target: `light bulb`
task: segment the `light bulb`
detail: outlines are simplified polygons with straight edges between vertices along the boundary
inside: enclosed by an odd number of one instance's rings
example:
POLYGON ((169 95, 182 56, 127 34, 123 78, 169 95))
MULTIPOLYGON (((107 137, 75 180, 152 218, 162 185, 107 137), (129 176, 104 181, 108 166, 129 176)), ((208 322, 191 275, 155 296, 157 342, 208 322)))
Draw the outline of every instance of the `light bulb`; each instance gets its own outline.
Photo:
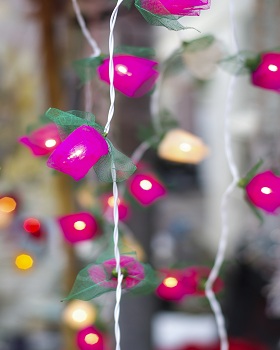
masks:
POLYGON ((148 180, 143 180, 140 182, 140 186, 143 190, 147 190, 147 191, 151 189, 152 187, 152 183, 148 180))
POLYGON ((57 144, 56 140, 52 139, 49 139, 45 141, 45 145, 47 148, 51 148, 55 146, 57 144))
POLYGON ((81 231, 81 230, 85 229, 86 225, 87 224, 83 221, 76 221, 74 224, 74 228, 77 230, 81 231))

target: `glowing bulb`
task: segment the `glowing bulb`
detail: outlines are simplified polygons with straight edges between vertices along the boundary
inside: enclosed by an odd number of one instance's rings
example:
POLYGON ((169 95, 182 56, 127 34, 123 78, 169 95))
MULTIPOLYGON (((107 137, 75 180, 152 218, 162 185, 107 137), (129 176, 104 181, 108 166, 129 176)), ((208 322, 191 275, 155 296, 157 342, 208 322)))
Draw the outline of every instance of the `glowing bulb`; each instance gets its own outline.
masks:
POLYGON ((272 64, 271 63, 268 67, 269 70, 273 72, 274 72, 278 71, 278 67, 276 65, 272 64))
POLYGON ((163 282, 164 285, 169 288, 173 288, 177 286, 178 282, 178 280, 174 277, 168 277, 164 279, 163 282))
POLYGON ((272 190, 268 187, 263 187, 262 186, 261 191, 263 194, 268 194, 272 193, 272 190))
POLYGON ((86 225, 87 224, 83 221, 76 221, 74 224, 74 228, 77 230, 81 231, 81 230, 85 229, 86 225))
POLYGON ((79 300, 75 300, 67 304, 66 307, 63 312, 62 317, 63 320, 65 324, 66 324, 73 329, 82 329, 89 326, 95 322, 97 313, 95 308, 94 307, 91 303, 79 300))
POLYGON ((75 309, 77 310, 73 311, 72 315, 72 319, 76 322, 80 323, 84 322, 87 318, 87 314, 85 310, 81 309, 75 309))
MULTIPOLYGON (((111 196, 109 197, 107 202, 110 207, 113 207, 114 205, 114 196, 111 196)), ((120 204, 120 200, 119 197, 117 201, 118 205, 120 204)))
POLYGON ((5 212, 3 213, 8 213, 13 211, 14 209, 15 211, 16 205, 17 205, 15 200, 13 198, 9 197, 4 197, 0 199, 0 211, 5 212))
POLYGON ((21 254, 16 257, 15 263, 18 268, 22 270, 26 270, 32 267, 33 265, 33 261, 32 257, 26 254, 21 254))
POLYGON ((126 75, 130 76, 133 74, 129 72, 128 73, 128 68, 126 66, 119 64, 116 67, 116 69, 118 72, 119 73, 122 75, 126 75))
POLYGON ((86 343, 90 345, 92 345, 96 344, 99 340, 99 339, 98 335, 93 333, 90 333, 86 335, 85 338, 84 337, 86 343))
POLYGON ((45 141, 45 146, 48 148, 54 147, 56 144, 57 143, 56 140, 52 139, 49 139, 45 141))
POLYGON ((152 183, 148 180, 142 180, 140 183, 140 187, 144 190, 150 190, 152 187, 152 183))
POLYGON ((181 151, 182 150, 184 152, 189 152, 192 148, 192 146, 190 144, 186 143, 181 143, 179 147, 181 151))
POLYGON ((26 232, 33 233, 38 232, 40 228, 41 224, 40 224, 39 220, 38 220, 34 218, 29 218, 24 221, 23 226, 26 232))

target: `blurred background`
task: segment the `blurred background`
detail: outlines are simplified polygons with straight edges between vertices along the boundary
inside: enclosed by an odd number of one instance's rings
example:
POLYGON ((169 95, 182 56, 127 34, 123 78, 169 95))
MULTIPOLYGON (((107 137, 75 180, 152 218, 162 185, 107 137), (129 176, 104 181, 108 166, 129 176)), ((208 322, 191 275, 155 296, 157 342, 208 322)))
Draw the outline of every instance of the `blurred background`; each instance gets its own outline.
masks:
MULTIPOLYGON (((104 195, 111 194, 111 185, 100 185, 92 172, 80 183, 45 166, 47 157, 34 157, 28 148, 19 143, 18 139, 40 124, 40 118, 50 106, 64 110, 85 110, 86 93, 91 95, 91 111, 102 126, 106 124, 109 105, 109 88, 96 78, 83 87, 72 66, 73 61, 90 56, 91 52, 78 24, 70 0, 1 0, 0 5, 0 101, 0 350, 48 350, 101 349, 96 347, 84 348, 77 345, 77 332, 86 326, 94 325, 104 339, 105 349, 114 348, 113 325, 114 293, 108 293, 82 305, 61 302, 71 288, 79 270, 95 260, 108 237, 99 229, 98 239, 72 245, 66 240, 57 219, 70 213, 90 211, 104 220, 104 195), (83 313, 78 318, 72 317, 75 310, 83 313)), ((225 155, 224 134, 225 101, 230 75, 216 64, 223 57, 236 53, 235 39, 239 50, 262 51, 279 46, 280 38, 279 18, 280 2, 275 0, 245 0, 233 10, 233 18, 229 14, 229 2, 213 1, 210 10, 202 12, 200 17, 184 17, 180 23, 197 29, 173 32, 161 27, 151 27, 135 8, 121 8, 117 21, 115 35, 116 45, 124 45, 154 47, 158 62, 169 62, 168 71, 162 80, 157 109, 172 116, 172 123, 200 137, 209 149, 209 155, 197 165, 168 161, 159 157, 156 148, 152 147, 143 155, 141 166, 157 176, 167 189, 167 195, 148 207, 143 207, 123 188, 129 208, 128 218, 120 226, 127 244, 156 269, 178 269, 190 266, 213 266, 221 231, 221 198, 231 179, 225 155), (214 35, 215 43, 211 49, 182 54, 179 60, 168 60, 181 45, 205 35, 214 35)), ((232 349, 279 349, 280 332, 280 224, 278 215, 264 215, 263 224, 253 213, 244 199, 244 191, 236 188, 228 202, 229 225, 229 239, 226 257, 221 273, 224 287, 218 296, 224 312, 232 349)), ((218 336, 214 318, 206 298, 202 296, 190 296, 179 301, 164 300, 154 293, 148 296, 124 295, 121 308, 122 349, 147 350, 217 349, 218 336)), ((230 104, 230 129, 235 160, 242 177, 261 157, 265 162, 264 167, 279 169, 279 155, 280 149, 279 96, 273 92, 252 87, 248 75, 237 78, 230 104)), ((143 140, 143 134, 152 130, 150 106, 152 94, 136 99, 131 99, 117 92, 115 113, 110 134, 115 146, 130 157, 143 140)), ((109 0, 79 0, 81 10, 90 31, 104 53, 108 53, 109 19, 115 3, 109 0)))

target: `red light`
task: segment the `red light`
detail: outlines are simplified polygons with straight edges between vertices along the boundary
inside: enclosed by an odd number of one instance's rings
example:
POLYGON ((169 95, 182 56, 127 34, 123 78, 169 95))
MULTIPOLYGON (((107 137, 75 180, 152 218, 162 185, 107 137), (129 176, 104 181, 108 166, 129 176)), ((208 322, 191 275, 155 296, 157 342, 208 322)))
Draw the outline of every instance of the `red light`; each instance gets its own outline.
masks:
POLYGON ((37 219, 33 218, 29 218, 24 221, 23 226, 26 232, 30 233, 34 233, 39 231, 40 229, 41 224, 40 223, 37 219))

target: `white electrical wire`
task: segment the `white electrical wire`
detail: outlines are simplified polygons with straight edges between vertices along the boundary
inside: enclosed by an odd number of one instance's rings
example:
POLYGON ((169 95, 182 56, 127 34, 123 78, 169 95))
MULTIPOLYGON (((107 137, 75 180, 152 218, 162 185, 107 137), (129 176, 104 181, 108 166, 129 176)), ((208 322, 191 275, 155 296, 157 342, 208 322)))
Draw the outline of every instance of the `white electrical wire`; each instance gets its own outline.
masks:
POLYGON ((229 346, 224 317, 219 303, 216 298, 212 288, 215 281, 218 276, 221 267, 224 260, 228 237, 229 228, 228 225, 228 208, 227 208, 229 197, 235 188, 239 179, 238 170, 234 160, 231 144, 230 121, 230 114, 232 97, 236 80, 236 76, 232 76, 230 81, 226 101, 224 128, 225 152, 228 164, 232 177, 232 181, 223 194, 221 205, 221 222, 222 230, 217 253, 214 265, 211 271, 205 286, 205 292, 215 316, 221 344, 221 350, 228 350, 229 346))
POLYGON ((113 61, 114 45, 114 36, 113 34, 116 21, 118 13, 118 10, 123 0, 118 0, 118 1, 112 13, 110 20, 110 24, 109 43, 109 70, 110 92, 110 100, 111 102, 108 114, 108 120, 105 126, 104 131, 105 134, 108 134, 110 128, 110 124, 114 114, 115 93, 114 82, 114 65, 113 61))
MULTIPOLYGON (((113 189, 114 205, 113 209, 114 217, 114 232, 113 236, 114 240, 114 255, 116 262, 117 281, 116 296, 116 302, 114 312, 115 332, 116 350, 120 350, 120 338, 121 338, 119 322, 120 309, 120 305, 122 292, 122 285, 123 275, 121 271, 120 260, 120 253, 118 245, 119 237, 118 224, 119 220, 118 203, 118 189, 116 181, 116 170, 115 165, 112 161, 111 168, 113 183, 113 189)), ((110 129, 110 124, 114 114, 115 95, 114 80, 114 64, 113 60, 114 46, 114 29, 118 13, 119 7, 124 0, 118 0, 118 1, 111 15, 110 22, 109 45, 109 70, 110 92, 110 107, 108 113, 108 119, 106 124, 104 128, 104 134, 107 135, 110 129)))
POLYGON ((95 40, 94 40, 86 26, 85 20, 84 19, 81 13, 80 7, 79 6, 77 0, 72 0, 73 7, 79 24, 81 28, 83 34, 87 40, 93 51, 92 57, 95 57, 100 55, 101 51, 95 40))
MULTIPOLYGON (((220 237, 218 249, 213 267, 210 273, 205 286, 205 292, 215 316, 220 340, 220 350, 228 350, 229 348, 228 338, 226 329, 225 320, 220 305, 215 296, 213 289, 213 285, 219 274, 219 272, 224 260, 227 245, 229 229, 228 220, 228 205, 229 197, 236 187, 239 180, 239 174, 238 169, 234 160, 231 142, 230 119, 230 114, 232 106, 233 94, 236 81, 236 77, 232 76, 229 83, 226 100, 225 108, 224 127, 224 131, 225 153, 230 172, 232 176, 232 181, 223 194, 221 204, 221 237, 220 237)), ((238 45, 236 33, 234 14, 234 0, 229 0, 229 11, 231 30, 231 40, 234 51, 238 51, 238 45)))

